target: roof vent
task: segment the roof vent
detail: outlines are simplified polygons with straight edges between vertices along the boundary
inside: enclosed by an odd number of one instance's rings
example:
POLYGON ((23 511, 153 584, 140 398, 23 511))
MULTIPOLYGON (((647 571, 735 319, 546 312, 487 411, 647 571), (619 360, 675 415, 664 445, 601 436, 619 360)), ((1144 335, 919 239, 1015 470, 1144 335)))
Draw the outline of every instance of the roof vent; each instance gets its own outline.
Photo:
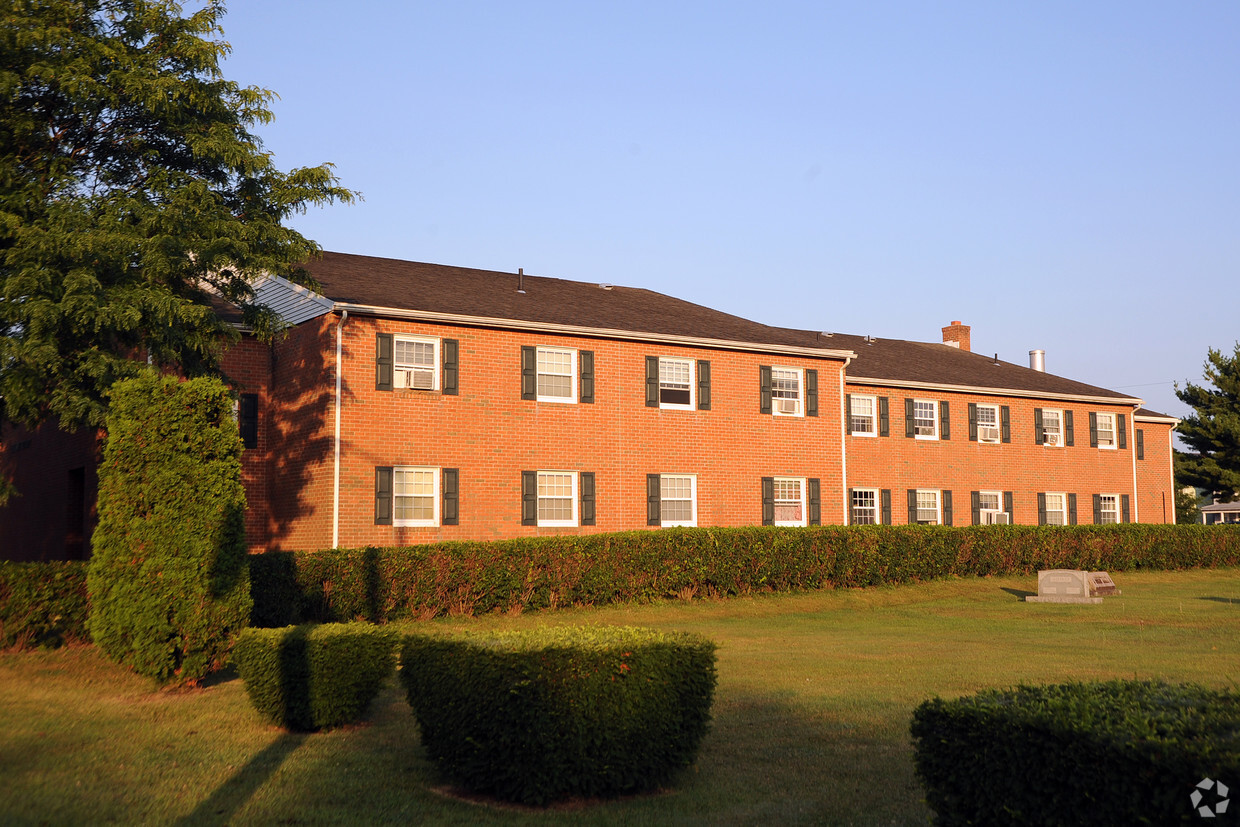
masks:
POLYGON ((600 289, 609 291, 613 289, 613 285, 609 283, 601 283, 597 285, 600 289))
POLYGON ((996 352, 994 356, 993 364, 996 366, 1000 366, 1001 364, 1000 360, 999 360, 997 352, 996 352))
POLYGON ((1039 372, 1045 372, 1045 351, 1040 349, 1029 351, 1030 364, 1030 368, 1039 372))
POLYGON ((876 339, 869 335, 863 336, 863 339, 867 345, 872 345, 876 339))
POLYGON ((526 292, 523 288, 523 277, 524 275, 523 268, 519 268, 518 276, 519 276, 518 286, 516 292, 520 294, 525 294, 526 292))

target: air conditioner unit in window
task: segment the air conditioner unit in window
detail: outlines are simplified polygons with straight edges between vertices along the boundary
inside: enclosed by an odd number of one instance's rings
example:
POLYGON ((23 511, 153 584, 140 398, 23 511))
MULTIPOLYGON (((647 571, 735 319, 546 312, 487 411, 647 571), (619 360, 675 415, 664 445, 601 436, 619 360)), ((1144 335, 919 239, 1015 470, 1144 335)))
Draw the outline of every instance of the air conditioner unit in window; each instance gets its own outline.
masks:
POLYGON ((1000 433, 998 427, 988 426, 979 426, 978 431, 979 442, 999 442, 1000 438, 1000 433))
POLYGON ((1006 512, 995 510, 982 510, 981 515, 983 524, 990 525, 1007 525, 1011 523, 1010 515, 1006 512))
POLYGON ((1059 446, 1061 443, 1061 436, 1057 433, 1044 433, 1044 444, 1051 446, 1059 446))
POLYGON ((795 399, 778 399, 777 402, 777 409, 780 414, 787 414, 794 415, 799 412, 799 400, 795 399))
POLYGON ((394 370, 393 384, 394 388, 401 389, 410 388, 408 389, 434 390, 434 378, 432 373, 426 370, 404 369, 398 369, 394 370))

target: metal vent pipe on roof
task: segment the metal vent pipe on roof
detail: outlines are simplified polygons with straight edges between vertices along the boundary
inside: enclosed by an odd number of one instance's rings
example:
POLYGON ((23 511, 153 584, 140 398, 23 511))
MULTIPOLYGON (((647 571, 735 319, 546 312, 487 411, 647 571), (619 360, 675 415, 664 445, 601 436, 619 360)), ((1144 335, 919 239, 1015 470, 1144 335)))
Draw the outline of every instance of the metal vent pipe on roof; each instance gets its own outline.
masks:
POLYGON ((1045 372, 1045 351, 1041 349, 1037 349, 1029 351, 1030 364, 1030 368, 1039 372, 1045 372))
POLYGON ((526 292, 523 288, 523 277, 524 275, 523 268, 519 268, 519 278, 518 287, 516 292, 522 294, 526 292))

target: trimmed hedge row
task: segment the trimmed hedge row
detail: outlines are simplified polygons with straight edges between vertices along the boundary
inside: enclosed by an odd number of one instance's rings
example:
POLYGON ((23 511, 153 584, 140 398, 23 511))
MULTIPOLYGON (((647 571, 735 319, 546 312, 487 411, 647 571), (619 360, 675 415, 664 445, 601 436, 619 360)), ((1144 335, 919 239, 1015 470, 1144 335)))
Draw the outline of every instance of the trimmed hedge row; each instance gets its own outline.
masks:
POLYGON ((247 693, 256 709, 273 723, 291 730, 308 731, 355 722, 360 719, 394 667, 399 635, 395 630, 381 628, 365 623, 348 623, 266 629, 246 629, 240 635, 232 653, 232 660, 244 682, 247 693))
POLYGON ((86 563, 82 561, 54 562, 0 562, 0 649, 21 649, 42 646, 52 647, 91 640, 86 628, 87 608, 86 563))
MULTIPOLYGON (((1160 682, 1113 681, 987 691, 952 701, 933 699, 916 708, 912 720, 916 768, 939 824, 1151 824, 1200 823, 1200 814, 1190 797, 1201 781, 1240 778, 1240 695, 1189 685, 1172 685, 1160 682)), ((1200 803, 1210 807, 1216 803, 1210 791, 1200 803)))
POLYGON ((1168 570, 1240 565, 1240 527, 1134 525, 1055 527, 1001 526, 955 527, 920 526, 684 528, 587 535, 565 535, 490 542, 455 542, 404 547, 268 553, 250 558, 256 625, 277 626, 306 621, 390 620, 654 600, 664 598, 906 583, 946 577, 1027 574, 1051 568, 1121 571, 1144 569, 1168 570))
POLYGON ((401 655, 401 678, 420 728, 422 744, 446 781, 473 791, 520 803, 540 805, 570 797, 608 797, 660 788, 691 763, 708 728, 716 679, 714 643, 695 635, 622 627, 547 628, 523 632, 478 632, 447 635, 417 634, 407 637, 401 655))

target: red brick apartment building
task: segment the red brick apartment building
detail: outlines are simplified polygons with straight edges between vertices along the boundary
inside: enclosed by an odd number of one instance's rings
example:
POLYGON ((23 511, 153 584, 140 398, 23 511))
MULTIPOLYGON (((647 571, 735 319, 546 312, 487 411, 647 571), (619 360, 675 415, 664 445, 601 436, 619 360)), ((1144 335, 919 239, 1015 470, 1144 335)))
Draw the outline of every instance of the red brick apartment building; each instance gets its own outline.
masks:
MULTIPOLYGON (((972 352, 968 327, 953 321, 940 342, 922 343, 770 327, 647 290, 326 252, 307 268, 321 287, 317 293, 273 277, 258 284, 259 297, 291 323, 288 335, 269 347, 247 337, 227 354, 226 369, 239 391, 249 542, 253 550, 321 548, 607 531, 674 525, 721 526, 753 525, 1173 522, 1171 432, 1178 420, 1143 409, 1141 400, 972 352)), ((13 560, 87 555, 95 489, 95 435, 66 436, 47 430, 5 433, 2 464, 23 493, 0 511, 0 555, 13 560)))

